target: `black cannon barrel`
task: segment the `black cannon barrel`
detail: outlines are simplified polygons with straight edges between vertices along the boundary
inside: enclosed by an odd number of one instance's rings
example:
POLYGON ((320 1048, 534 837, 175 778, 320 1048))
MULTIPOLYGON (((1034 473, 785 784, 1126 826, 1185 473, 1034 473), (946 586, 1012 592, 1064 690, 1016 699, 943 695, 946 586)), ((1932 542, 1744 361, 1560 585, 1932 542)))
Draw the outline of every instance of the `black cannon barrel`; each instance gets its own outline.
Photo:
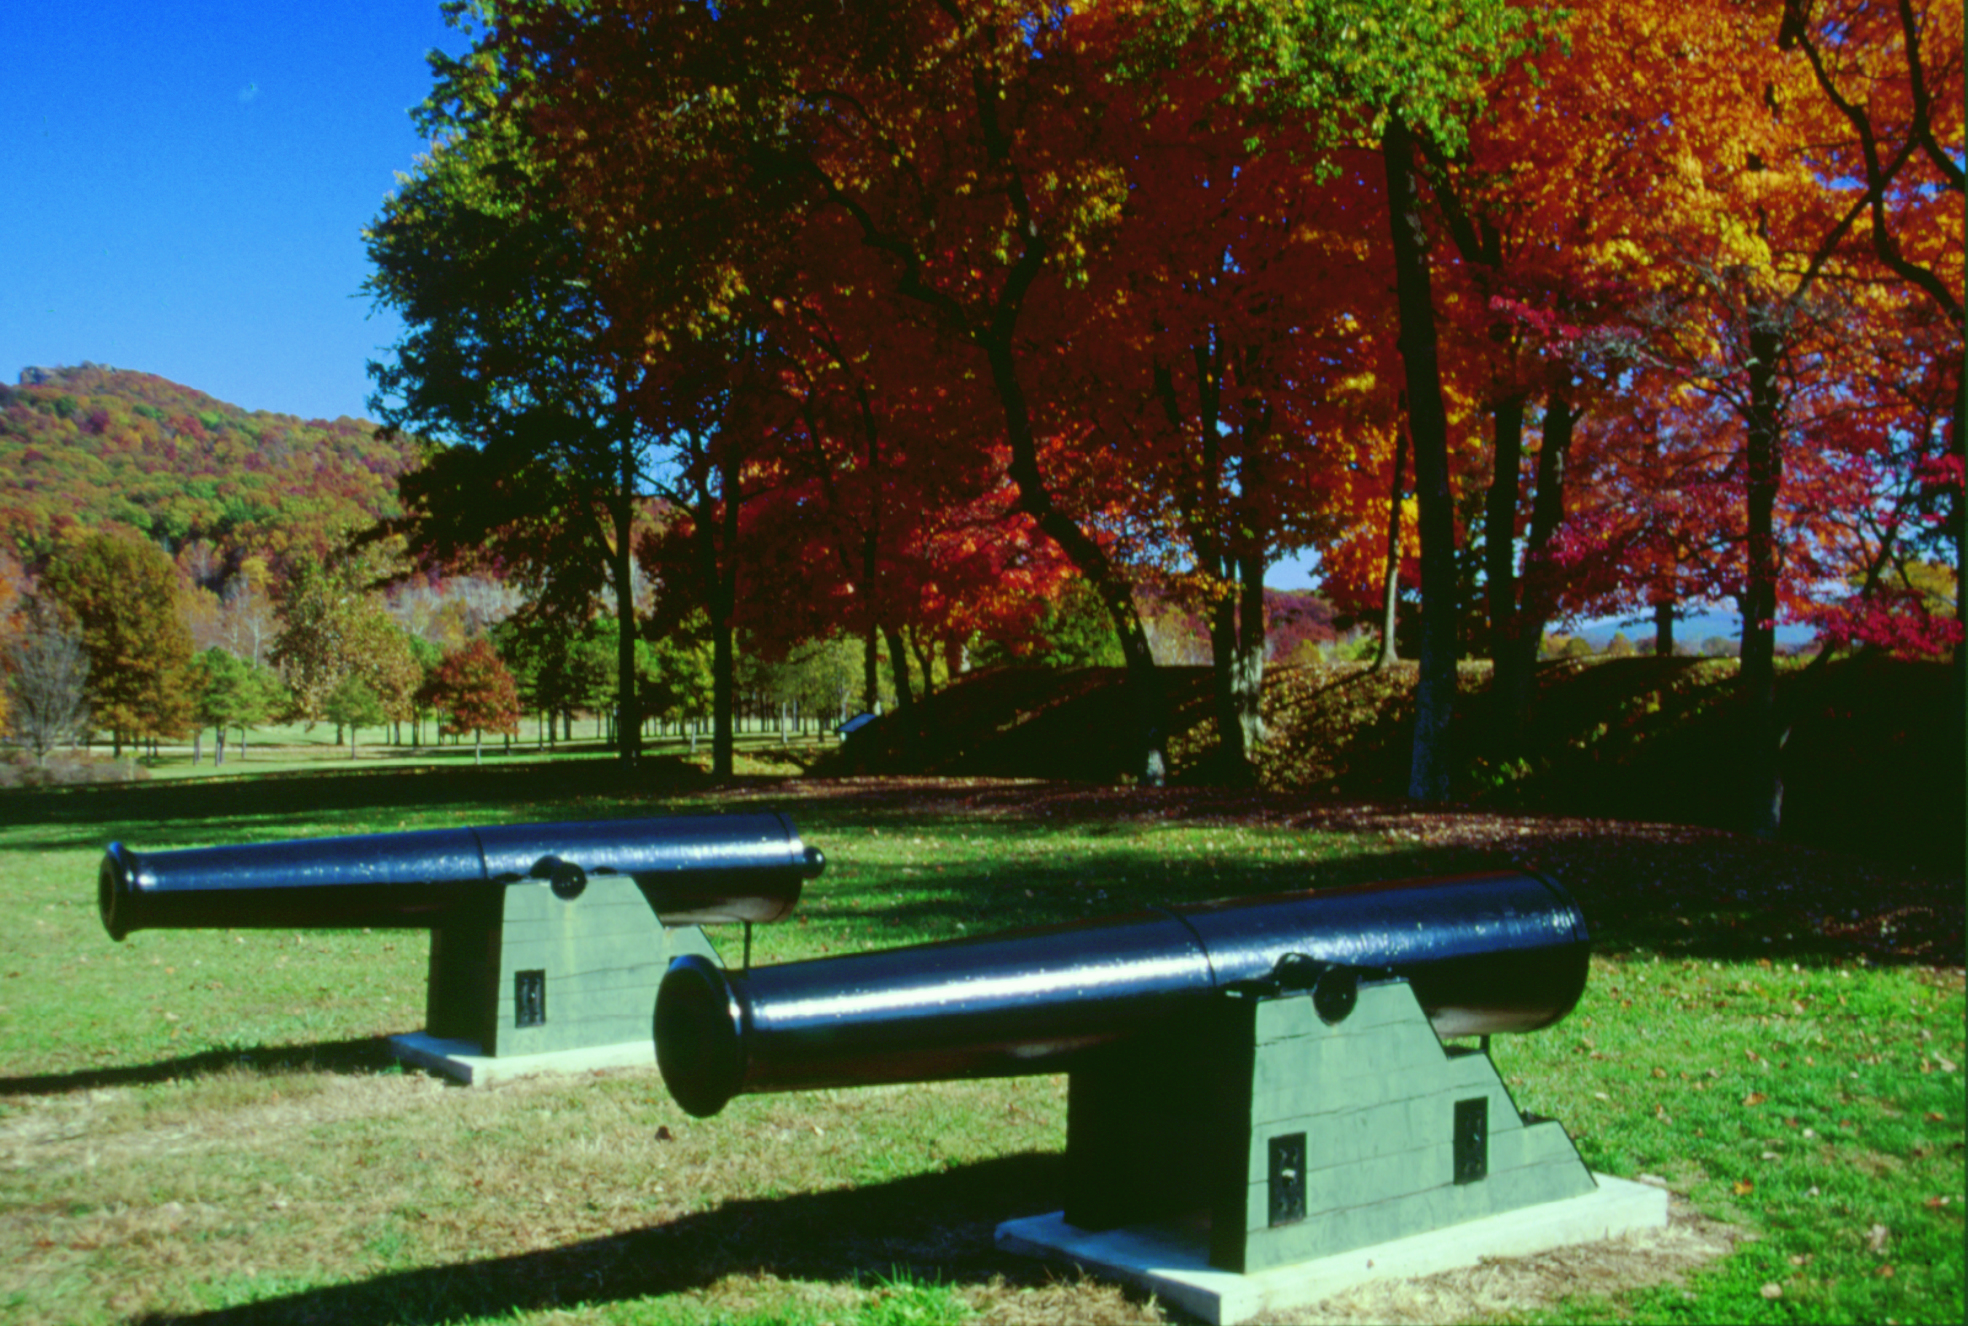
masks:
POLYGON ((488 888, 537 879, 568 899, 579 895, 589 874, 633 877, 664 924, 777 920, 792 910, 803 884, 825 867, 820 851, 803 845, 790 822, 777 812, 458 828, 150 852, 111 843, 99 871, 99 904, 104 925, 114 939, 150 928, 274 928, 429 927, 486 894, 488 888))
POLYGON ((1237 983, 1265 980, 1290 967, 1405 977, 1440 1035, 1530 1031, 1562 1019, 1582 994, 1589 957, 1583 916, 1559 884, 1532 873, 1490 873, 1188 905, 1090 922, 730 972, 691 956, 673 961, 660 987, 655 1013, 656 1052, 665 1082, 683 1109, 700 1116, 715 1114, 736 1094, 880 1083, 1062 1072, 1096 1047, 1166 1028, 1200 997, 1237 983))

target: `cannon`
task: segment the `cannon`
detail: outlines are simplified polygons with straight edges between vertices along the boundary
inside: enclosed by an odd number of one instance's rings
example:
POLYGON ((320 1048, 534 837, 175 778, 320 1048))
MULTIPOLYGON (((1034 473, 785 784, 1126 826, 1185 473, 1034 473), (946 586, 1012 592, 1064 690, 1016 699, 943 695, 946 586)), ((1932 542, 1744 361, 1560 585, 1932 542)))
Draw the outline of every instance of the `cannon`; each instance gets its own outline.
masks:
POLYGON ((398 1053, 471 1080, 489 1080, 532 1056, 627 1046, 631 1061, 648 1061, 647 1013, 667 962, 686 953, 714 966, 718 959, 701 926, 729 921, 749 926, 783 918, 826 862, 779 813, 758 813, 455 828, 142 853, 112 842, 98 870, 98 903, 105 929, 116 941, 143 929, 426 928, 432 932, 425 1033, 393 1039, 398 1053))
POLYGON ((1309 989, 1328 1014, 1346 1007, 1363 976, 1407 979, 1436 1033, 1454 1037, 1531 1030, 1555 1022, 1574 1006, 1584 987, 1589 947, 1583 919, 1561 887, 1536 875, 1514 873, 1376 884, 1356 888, 1172 907, 1090 922, 752 969, 741 975, 687 956, 672 963, 660 986, 654 1027, 658 1062, 668 1089, 686 1112, 714 1115, 736 1094, 882 1083, 1068 1071, 1097 1049, 1134 1038, 1166 1036, 1173 1020, 1192 1014, 1198 997, 1250 982, 1277 981, 1309 989))
POLYGON ((785 816, 769 813, 455 828, 140 853, 112 842, 99 869, 98 898, 103 924, 113 939, 151 928, 427 928, 512 884, 541 883, 566 902, 580 896, 593 875, 631 878, 663 925, 779 920, 792 910, 804 882, 824 869, 824 855, 803 845, 785 816))
MULTIPOLYGON (((729 972, 691 954, 672 960, 658 990, 653 1027, 659 1071, 676 1102, 691 1115, 712 1117, 740 1094, 1060 1072, 1068 1074, 1064 1210, 1000 1228, 1002 1246, 1086 1263, 1090 1234, 1205 1228, 1198 1265, 1243 1274, 1263 1273, 1511 1212, 1596 1200, 1600 1188, 1559 1123, 1521 1114, 1489 1058, 1489 1036, 1547 1028, 1573 1010, 1585 987, 1590 949, 1583 915, 1560 884, 1536 874, 1506 871, 1160 908, 1094 921, 729 972)), ((1141 1281, 1216 1321, 1216 1310, 1163 1281, 1141 1281)), ((1598 1229, 1599 1214, 1567 1207, 1559 1225, 1598 1229)), ((1642 1224, 1665 1223, 1665 1201, 1641 1194, 1642 1224)))

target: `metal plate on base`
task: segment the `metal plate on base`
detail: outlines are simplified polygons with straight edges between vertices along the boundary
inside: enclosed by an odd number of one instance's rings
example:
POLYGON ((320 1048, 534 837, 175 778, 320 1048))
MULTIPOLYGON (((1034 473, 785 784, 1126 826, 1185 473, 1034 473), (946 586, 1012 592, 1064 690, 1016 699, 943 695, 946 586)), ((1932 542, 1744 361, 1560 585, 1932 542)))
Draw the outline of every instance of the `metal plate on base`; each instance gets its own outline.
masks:
POLYGON ((1091 1233, 1066 1224, 1059 1212, 1006 1222, 996 1229, 996 1246, 1006 1251, 1074 1264, 1091 1273, 1144 1288, 1214 1326, 1273 1319, 1285 1311, 1308 1306, 1370 1280, 1416 1278, 1498 1257, 1518 1257, 1667 1225, 1668 1193, 1663 1189, 1596 1174, 1596 1192, 1502 1213, 1348 1252, 1249 1275, 1211 1268, 1207 1232, 1174 1224, 1134 1227, 1091 1233))
POLYGON ((434 1071, 472 1086, 545 1073, 575 1073, 620 1067, 652 1067, 656 1064, 652 1039, 527 1055, 485 1056, 475 1042, 434 1037, 424 1032, 399 1034, 389 1038, 391 1052, 399 1059, 434 1071))

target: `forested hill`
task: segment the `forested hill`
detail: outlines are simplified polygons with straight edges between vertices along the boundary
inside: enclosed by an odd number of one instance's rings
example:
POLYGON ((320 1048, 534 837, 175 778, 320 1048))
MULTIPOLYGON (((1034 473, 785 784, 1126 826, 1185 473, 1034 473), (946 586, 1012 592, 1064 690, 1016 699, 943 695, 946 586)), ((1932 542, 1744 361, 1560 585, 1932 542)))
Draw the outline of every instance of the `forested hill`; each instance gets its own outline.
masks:
POLYGON ((291 415, 243 409, 155 375, 86 363, 79 367, 22 369, 17 386, 0 386, 0 546, 31 563, 48 554, 66 526, 133 528, 175 552, 204 540, 223 561, 249 555, 325 549, 340 533, 397 512, 396 478, 416 462, 413 444, 379 436, 377 426, 363 419, 304 420, 291 415))

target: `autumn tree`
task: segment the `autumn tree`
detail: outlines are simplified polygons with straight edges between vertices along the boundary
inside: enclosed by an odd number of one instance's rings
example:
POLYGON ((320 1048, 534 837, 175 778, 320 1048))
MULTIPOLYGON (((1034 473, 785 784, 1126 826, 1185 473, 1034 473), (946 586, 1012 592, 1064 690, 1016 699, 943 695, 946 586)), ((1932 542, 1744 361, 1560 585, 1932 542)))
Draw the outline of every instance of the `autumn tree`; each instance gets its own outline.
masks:
MULTIPOLYGON (((1866 238, 1878 263, 1934 309, 1948 333, 1930 338, 1926 376, 1952 383, 1944 429, 1923 431, 1938 443, 1909 458, 1937 531, 1951 546, 1956 585, 1955 621, 1962 621, 1960 590, 1968 541, 1968 502, 1964 501, 1963 413, 1968 413, 1968 383, 1963 370, 1964 321, 1962 243, 1964 89, 1963 16, 1959 6, 1903 0, 1773 0, 1768 7, 1782 12, 1774 37, 1779 50, 1801 55, 1823 100, 1835 114, 1834 168, 1863 183, 1866 238)), ((1956 633, 1952 650, 1958 671, 1963 662, 1962 635, 1956 633)))
POLYGON ((1410 795, 1423 800, 1447 799, 1453 767, 1450 736, 1455 694, 1458 622, 1455 514, 1451 494, 1449 411, 1445 402, 1430 251, 1432 240, 1419 180, 1424 144, 1457 152, 1483 80, 1515 46, 1523 29, 1523 13, 1501 0, 1413 4, 1403 0, 1321 0, 1313 4, 1278 0, 1201 0, 1193 5, 1169 6, 1193 29, 1198 20, 1228 49, 1239 72, 1235 89, 1273 114, 1294 117, 1326 151, 1353 144, 1377 149, 1385 194, 1382 212, 1391 244, 1402 387, 1417 502, 1422 613, 1410 795))
POLYGON ((1381 205, 1371 154, 1354 145, 1327 149, 1296 125, 1225 97, 1237 73, 1214 40, 1190 38, 1153 78, 1100 78, 1093 71, 1127 68, 1140 13, 1125 5, 1076 19, 1067 32, 1088 68, 1073 98, 1099 127, 1099 157, 1128 163, 1133 195, 1118 224, 1063 295, 1041 309, 1064 324, 1058 371, 1034 370, 1050 401, 1088 429, 1085 446, 1111 455, 1111 471, 1086 467, 1082 482, 1113 499, 1101 522, 1112 530, 1128 511, 1133 539, 1161 552, 1160 580, 1204 616, 1211 651, 1223 772, 1250 779, 1261 729, 1258 703, 1267 648, 1263 577, 1277 555, 1325 540, 1359 509, 1355 476, 1385 444, 1396 399, 1379 362, 1393 346, 1378 331, 1392 312, 1379 292, 1392 281, 1382 249, 1360 234, 1355 219, 1381 205))
MULTIPOLYGON (((951 348, 943 371, 987 380, 998 416, 994 439, 1020 508, 1090 581, 1116 623, 1134 681, 1141 774, 1154 781, 1164 768, 1158 686, 1127 578, 1088 522, 1063 495, 1028 388, 1021 328, 1027 300, 1078 263, 1091 237, 1108 225, 1125 192, 1121 174, 1077 155, 1058 95, 1080 77, 1054 38, 1065 11, 980 0, 958 4, 831 4, 804 15, 799 5, 658 6, 627 0, 584 8, 578 20, 550 8, 512 24, 514 39, 551 52, 555 78, 540 98, 543 130, 558 146, 563 201, 609 253, 643 255, 624 267, 642 274, 680 241, 693 249, 682 263, 701 317, 719 317, 749 290, 770 294, 775 284, 758 257, 776 261, 788 234, 831 250, 827 232, 871 255, 885 295, 926 312, 951 348)), ((623 317, 636 334, 678 326, 668 309, 661 319, 623 317)), ((679 278, 656 269, 641 290, 675 290, 679 278)), ((624 290, 621 308, 653 296, 624 290)))
POLYGON ((369 587, 373 568, 360 559, 344 559, 328 565, 306 557, 296 561, 279 593, 281 626, 270 653, 290 693, 290 712, 297 718, 308 723, 330 719, 326 703, 349 676, 358 677, 374 695, 388 718, 408 718, 422 673, 405 636, 391 618, 378 593, 369 587))
POLYGON ((80 534, 64 547, 41 576, 40 590, 78 634, 89 657, 88 694, 92 723, 111 732, 114 754, 120 757, 125 740, 182 736, 193 722, 186 673, 192 654, 191 637, 178 612, 179 578, 170 557, 154 545, 112 533, 80 534))
POLYGON ((424 687, 428 701, 445 715, 441 730, 449 736, 469 731, 474 735, 474 763, 482 763, 482 735, 487 731, 509 735, 517 733, 520 710, 514 678, 489 642, 482 637, 445 656, 424 687))

